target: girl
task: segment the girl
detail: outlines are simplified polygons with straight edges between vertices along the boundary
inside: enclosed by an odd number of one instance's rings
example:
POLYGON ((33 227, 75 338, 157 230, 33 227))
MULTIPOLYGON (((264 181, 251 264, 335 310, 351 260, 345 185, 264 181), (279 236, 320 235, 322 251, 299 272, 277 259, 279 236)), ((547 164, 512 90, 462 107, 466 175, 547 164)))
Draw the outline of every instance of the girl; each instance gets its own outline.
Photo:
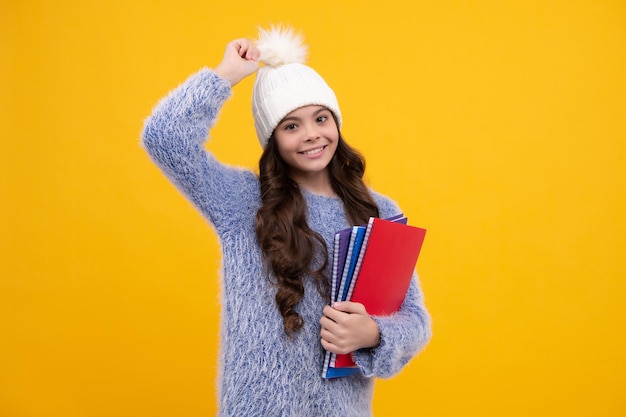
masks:
POLYGON ((341 113, 334 93, 316 71, 303 64, 307 49, 291 29, 261 30, 257 44, 243 38, 228 43, 222 62, 214 70, 202 69, 159 102, 145 124, 142 143, 153 160, 210 222, 219 236, 223 252, 221 280, 222 295, 218 390, 219 416, 370 416, 374 381, 372 377, 390 377, 397 373, 430 339, 430 322, 415 275, 400 311, 389 317, 370 317, 363 305, 346 301, 329 307, 329 252, 335 231, 366 222, 370 216, 389 217, 401 212, 393 201, 368 189, 363 182, 364 162, 359 153, 348 145, 340 133, 341 113), (234 85, 256 72, 252 101, 255 126, 263 151, 259 164, 259 174, 221 164, 203 147, 209 131, 234 85), (336 379, 321 378, 325 350, 338 354, 351 353, 362 374, 336 379))

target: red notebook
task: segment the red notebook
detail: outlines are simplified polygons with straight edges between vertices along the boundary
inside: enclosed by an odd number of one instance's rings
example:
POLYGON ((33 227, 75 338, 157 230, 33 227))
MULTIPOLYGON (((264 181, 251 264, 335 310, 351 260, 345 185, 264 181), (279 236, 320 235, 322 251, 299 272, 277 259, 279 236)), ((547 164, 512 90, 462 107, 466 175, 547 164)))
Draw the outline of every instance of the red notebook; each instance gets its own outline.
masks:
MULTIPOLYGON (((359 258, 354 273, 353 287, 348 296, 349 301, 363 303, 369 315, 379 316, 390 315, 399 309, 404 299, 412 278, 426 232, 424 229, 378 218, 370 218, 359 258)), ((355 366, 351 354, 337 356, 334 366, 339 368, 355 366)))

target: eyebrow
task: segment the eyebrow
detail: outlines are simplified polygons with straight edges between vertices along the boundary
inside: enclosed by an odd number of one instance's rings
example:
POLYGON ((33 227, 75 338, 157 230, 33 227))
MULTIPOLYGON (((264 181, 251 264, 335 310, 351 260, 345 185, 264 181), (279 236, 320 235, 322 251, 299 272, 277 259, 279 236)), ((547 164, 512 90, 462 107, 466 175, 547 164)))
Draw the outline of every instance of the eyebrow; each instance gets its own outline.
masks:
MULTIPOLYGON (((292 116, 288 116, 290 117, 286 117, 279 123, 281 124, 287 121, 300 121, 301 119, 300 117, 292 116)), ((319 113, 326 111, 330 111, 329 109, 325 107, 321 107, 321 108, 315 111, 312 115, 314 117, 318 115, 319 115, 319 113)))

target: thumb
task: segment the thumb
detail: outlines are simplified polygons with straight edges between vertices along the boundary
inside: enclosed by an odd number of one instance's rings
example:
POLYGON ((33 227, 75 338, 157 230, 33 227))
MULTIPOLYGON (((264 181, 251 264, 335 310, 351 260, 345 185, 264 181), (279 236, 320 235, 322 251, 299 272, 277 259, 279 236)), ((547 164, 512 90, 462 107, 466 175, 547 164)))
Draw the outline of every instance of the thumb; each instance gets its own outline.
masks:
POLYGON ((340 311, 347 313, 362 314, 368 314, 363 304, 354 302, 346 301, 341 302, 336 302, 333 304, 333 308, 340 311))

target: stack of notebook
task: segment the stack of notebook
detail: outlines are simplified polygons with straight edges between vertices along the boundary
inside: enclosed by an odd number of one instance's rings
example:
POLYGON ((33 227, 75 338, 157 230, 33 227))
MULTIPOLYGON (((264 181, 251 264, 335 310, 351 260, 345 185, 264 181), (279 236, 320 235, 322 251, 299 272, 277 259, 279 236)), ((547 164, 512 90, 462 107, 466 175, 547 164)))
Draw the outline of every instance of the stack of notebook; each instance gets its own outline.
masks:
MULTIPOLYGON (((363 304, 369 315, 390 315, 400 308, 408 289, 425 236, 426 230, 408 225, 406 216, 399 215, 388 219, 370 218, 368 224, 337 231, 334 238, 332 279, 331 286, 331 303, 338 301, 351 301, 363 304)), ((360 373, 350 354, 340 355, 326 352, 322 374, 324 378, 336 378, 360 373)))

